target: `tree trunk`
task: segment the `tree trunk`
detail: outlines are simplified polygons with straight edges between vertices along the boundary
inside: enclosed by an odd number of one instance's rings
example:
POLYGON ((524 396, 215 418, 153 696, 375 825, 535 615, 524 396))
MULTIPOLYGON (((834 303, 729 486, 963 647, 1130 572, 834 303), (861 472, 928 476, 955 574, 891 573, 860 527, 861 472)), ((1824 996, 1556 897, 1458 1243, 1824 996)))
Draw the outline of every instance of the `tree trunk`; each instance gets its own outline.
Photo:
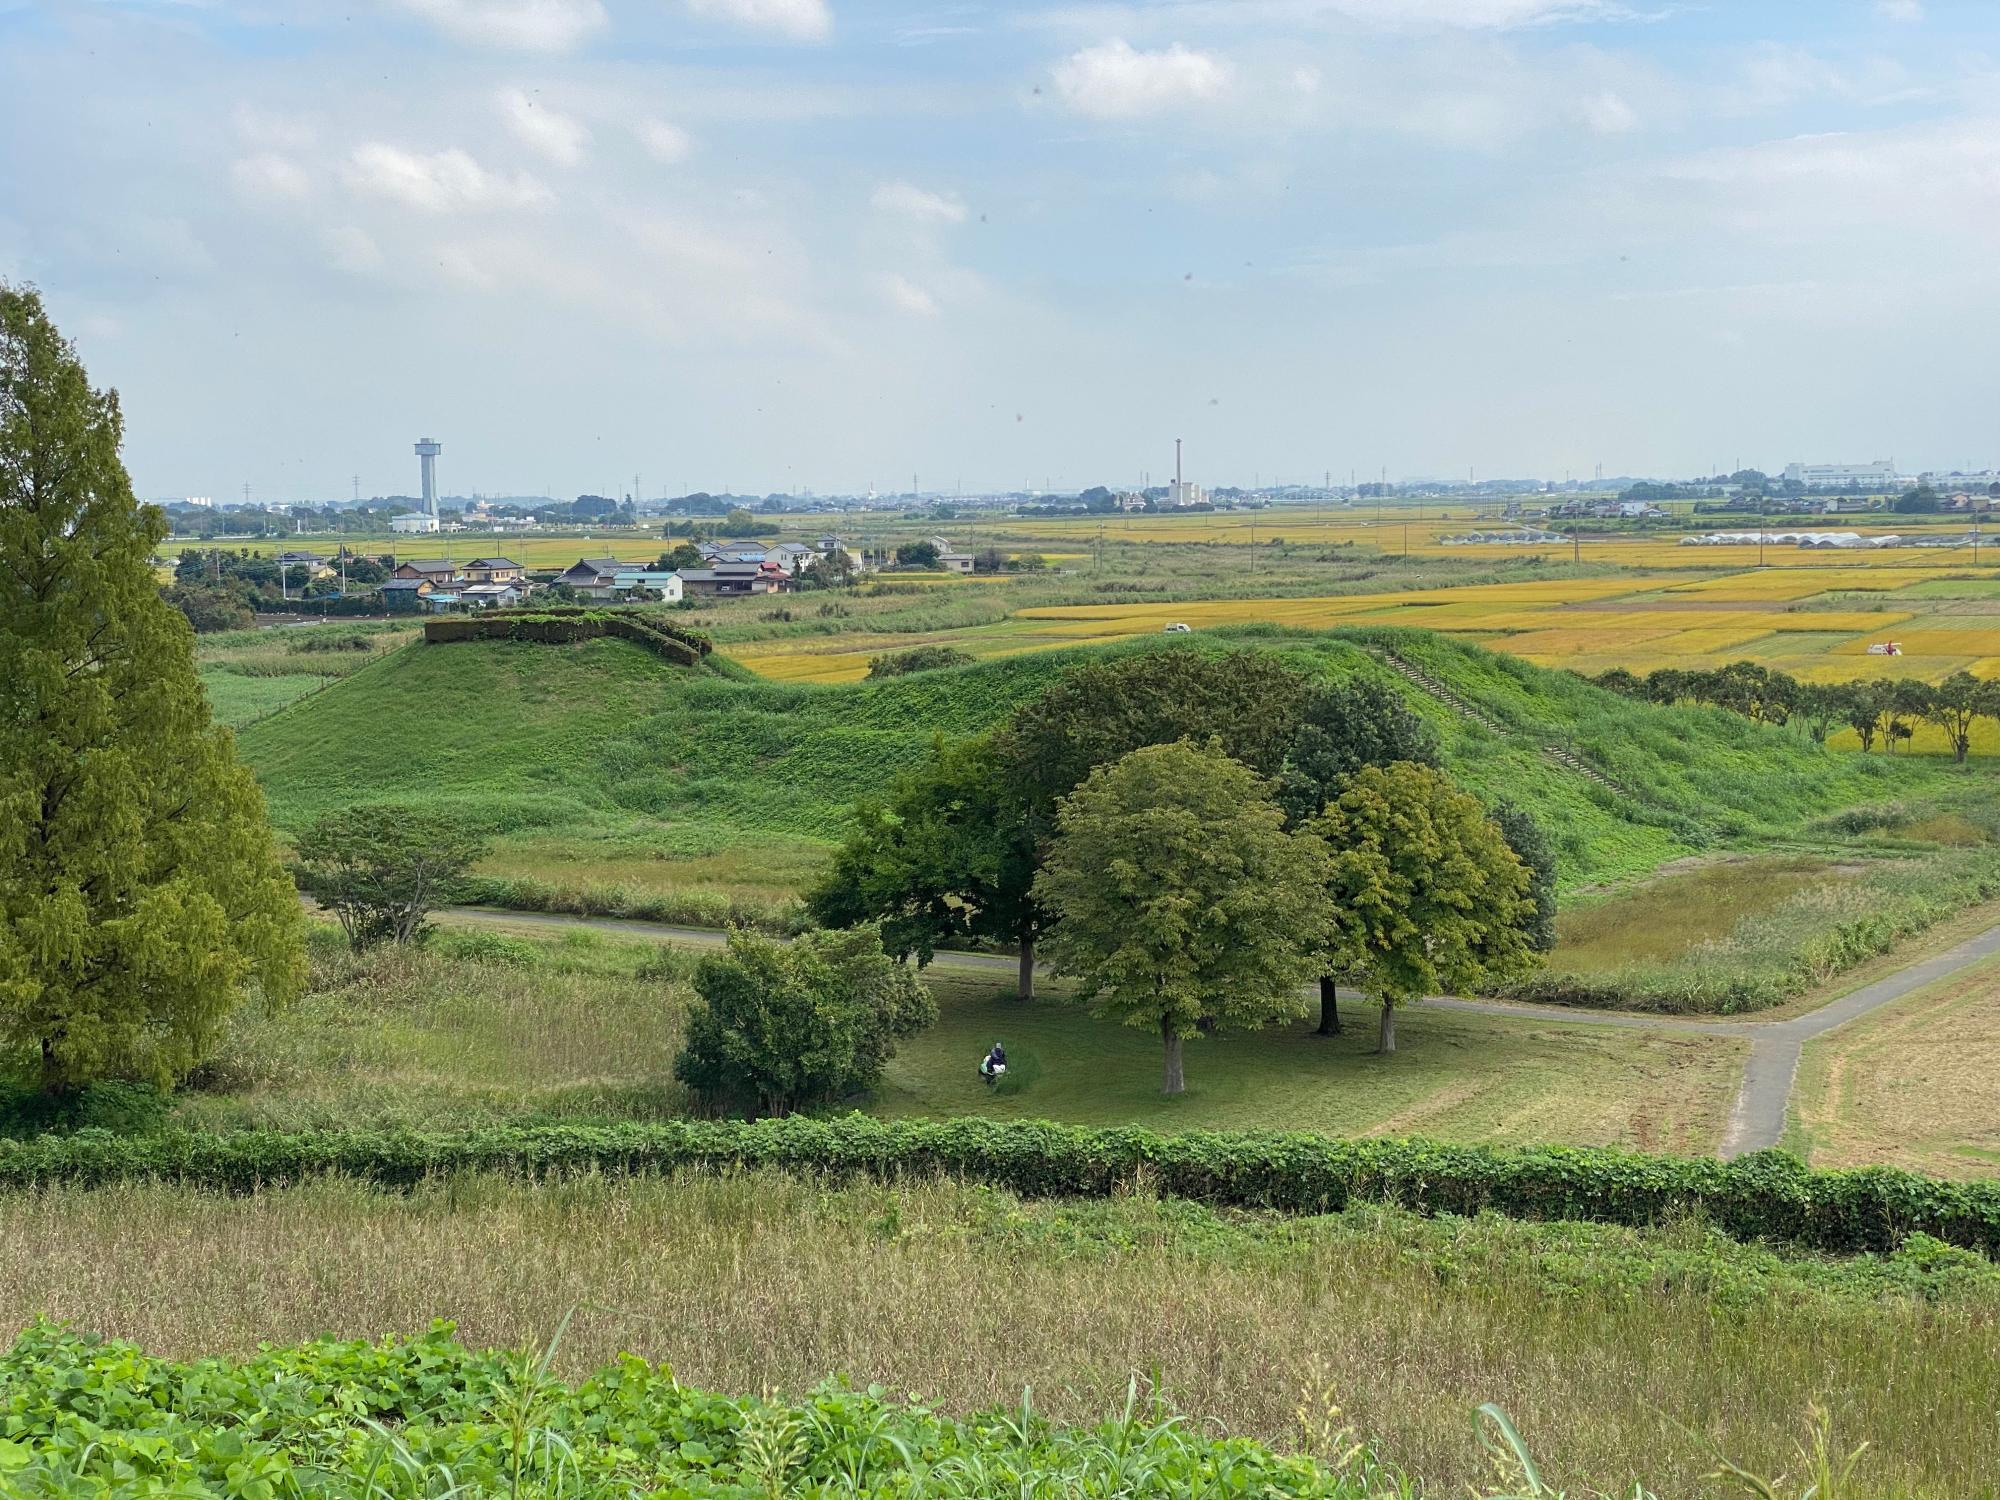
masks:
POLYGON ((1184 1080, 1181 1038, 1169 1023, 1163 1023, 1162 1030, 1164 1046, 1164 1073, 1163 1092, 1168 1095, 1177 1095, 1184 1092, 1184 1080))
POLYGON ((1384 1055, 1393 1054, 1396 1049, 1395 1024, 1395 1007, 1385 1002, 1381 1008, 1378 1053, 1384 1055))
POLYGON ((1340 1034, 1342 1030, 1337 1009, 1337 989, 1335 979, 1329 976, 1322 976, 1319 981, 1320 1001, 1320 1019, 1316 1034, 1322 1036, 1330 1036, 1340 1034))
POLYGON ((1031 929, 1022 933, 1019 943, 1019 961, 1017 983, 1017 999, 1028 1002, 1034 998, 1035 986, 1035 937, 1031 929))

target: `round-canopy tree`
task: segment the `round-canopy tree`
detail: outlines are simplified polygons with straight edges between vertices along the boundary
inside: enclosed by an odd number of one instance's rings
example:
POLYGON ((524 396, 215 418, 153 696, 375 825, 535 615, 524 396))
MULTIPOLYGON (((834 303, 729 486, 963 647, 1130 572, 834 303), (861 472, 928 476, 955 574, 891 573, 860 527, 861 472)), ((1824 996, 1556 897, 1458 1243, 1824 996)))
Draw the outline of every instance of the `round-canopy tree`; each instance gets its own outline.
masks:
POLYGON ((1182 1042, 1206 1028, 1252 1028, 1297 1018, 1306 1011, 1301 987, 1320 971, 1328 928, 1326 851, 1316 838, 1286 834, 1267 782, 1214 746, 1202 750, 1185 741, 1142 748, 1097 771, 1060 805, 1058 836, 1033 887, 1037 898, 1059 918, 1050 941, 1055 969, 1079 979, 1077 993, 1108 1018, 1159 1032, 1164 1046, 1164 1092, 1183 1092, 1182 1042))
POLYGON ((93 390, 73 349, 56 331, 34 290, 0 285, 0 1050, 33 1053, 44 1090, 59 1091, 112 1075, 170 1081, 204 1057, 226 1015, 252 985, 274 1000, 294 990, 302 972, 299 901, 275 855, 257 784, 235 757, 229 732, 213 725, 196 676, 189 623, 161 599, 149 557, 167 530, 159 510, 138 507, 118 453, 123 423, 115 392, 93 390))
POLYGON ((1537 920, 1532 873, 1481 804, 1441 771, 1408 763, 1361 769, 1307 831, 1323 839, 1331 855, 1331 888, 1338 934, 1334 947, 1335 967, 1353 975, 1381 1003, 1380 1052, 1395 1051, 1395 1007, 1433 993, 1467 993, 1481 983, 1523 973, 1537 962, 1532 940, 1537 920))

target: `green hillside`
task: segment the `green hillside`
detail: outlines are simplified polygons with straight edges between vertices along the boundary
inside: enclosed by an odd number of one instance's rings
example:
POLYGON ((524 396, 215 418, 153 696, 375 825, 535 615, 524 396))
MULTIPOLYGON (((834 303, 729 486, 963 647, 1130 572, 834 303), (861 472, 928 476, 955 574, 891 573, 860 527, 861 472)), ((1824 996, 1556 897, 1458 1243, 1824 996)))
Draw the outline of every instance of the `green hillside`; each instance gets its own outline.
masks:
POLYGON ((1422 631, 1283 633, 1253 628, 1178 642, 1148 639, 1108 648, 1042 653, 852 686, 780 685, 724 672, 689 673, 613 639, 561 647, 502 642, 405 647, 242 733, 242 748, 263 781, 278 826, 294 830, 325 810, 361 797, 450 809, 496 835, 492 873, 554 885, 622 888, 630 910, 644 891, 708 889, 748 909, 793 891, 844 827, 848 807, 927 754, 935 737, 969 734, 993 724, 1075 662, 1104 651, 1270 649, 1308 673, 1369 672, 1395 684, 1437 726, 1452 770, 1487 799, 1511 798, 1540 815, 1560 840, 1566 886, 1632 875, 1696 849, 1762 843, 1840 808, 1896 795, 1943 773, 1930 764, 1824 752, 1790 731, 1763 728, 1715 710, 1661 710, 1604 693, 1577 679, 1422 631), (1457 708, 1391 668, 1390 652, 1445 685, 1457 708), (1545 753, 1551 743, 1569 747, 1567 764, 1545 753))

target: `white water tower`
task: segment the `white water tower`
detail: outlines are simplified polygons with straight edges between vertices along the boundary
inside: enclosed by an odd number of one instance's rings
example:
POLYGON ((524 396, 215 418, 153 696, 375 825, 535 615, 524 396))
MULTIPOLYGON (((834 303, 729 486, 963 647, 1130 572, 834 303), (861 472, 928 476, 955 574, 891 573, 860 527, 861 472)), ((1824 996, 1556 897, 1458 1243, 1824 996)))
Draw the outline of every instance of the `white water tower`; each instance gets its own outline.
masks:
POLYGON ((423 508, 425 514, 435 519, 438 514, 435 474, 435 461, 442 448, 440 443, 425 437, 414 445, 414 451, 420 459, 423 508))

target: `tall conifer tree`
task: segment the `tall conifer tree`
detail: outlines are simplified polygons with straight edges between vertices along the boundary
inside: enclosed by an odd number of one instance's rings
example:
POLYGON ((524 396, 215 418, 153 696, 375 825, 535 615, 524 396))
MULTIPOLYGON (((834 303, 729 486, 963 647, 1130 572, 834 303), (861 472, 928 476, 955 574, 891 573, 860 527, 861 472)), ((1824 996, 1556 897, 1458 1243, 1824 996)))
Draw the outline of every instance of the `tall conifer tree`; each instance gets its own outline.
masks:
POLYGON ((45 1090, 60 1091, 106 1076, 173 1080, 207 1055, 228 1012, 253 988, 275 1001, 295 990, 302 969, 298 899, 275 854, 260 793, 226 730, 211 723, 185 619, 161 600, 150 557, 167 530, 158 508, 138 506, 119 454, 123 420, 115 392, 93 390, 73 347, 54 328, 35 290, 0 284, 0 1051, 28 1057, 45 1090))

